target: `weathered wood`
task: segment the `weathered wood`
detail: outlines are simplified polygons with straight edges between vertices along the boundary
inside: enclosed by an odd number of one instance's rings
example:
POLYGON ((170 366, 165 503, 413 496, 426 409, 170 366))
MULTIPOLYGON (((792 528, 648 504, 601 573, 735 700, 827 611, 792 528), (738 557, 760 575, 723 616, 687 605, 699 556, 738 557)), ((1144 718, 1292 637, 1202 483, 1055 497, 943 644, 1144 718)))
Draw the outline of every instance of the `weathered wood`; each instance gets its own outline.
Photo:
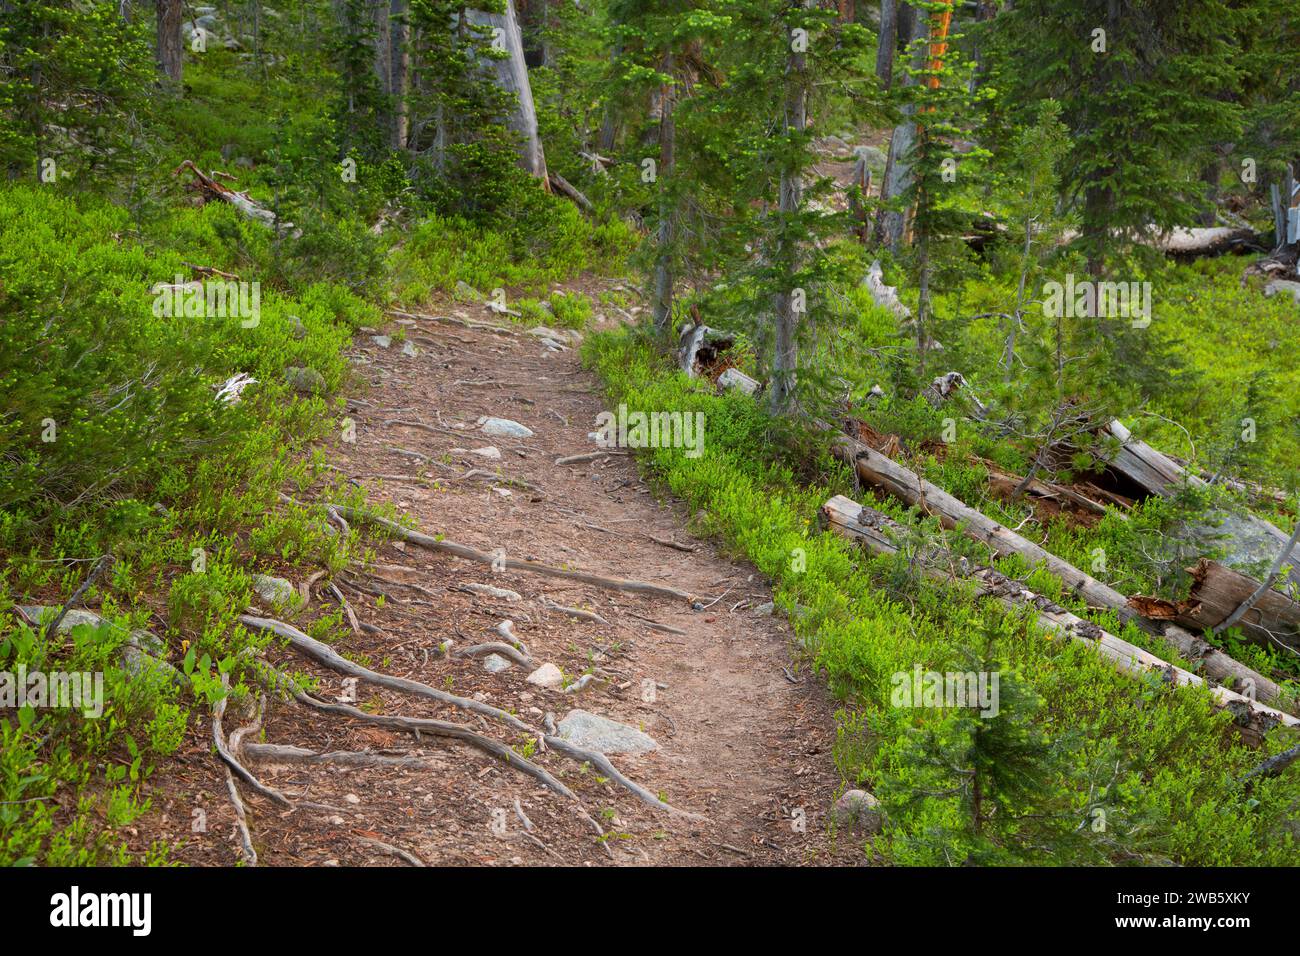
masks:
MULTIPOLYGON (((1118 450, 1107 456, 1106 463, 1108 468, 1149 495, 1172 497, 1183 487, 1203 487, 1207 484, 1200 478, 1190 474, 1179 464, 1144 442, 1134 439, 1128 429, 1115 419, 1098 429, 1098 435, 1104 439, 1108 437, 1119 442, 1118 450)), ((1274 540, 1279 551, 1289 543, 1289 534, 1253 514, 1246 513, 1238 516, 1245 525, 1274 540)), ((1290 549, 1288 560, 1292 567, 1289 578, 1293 582, 1300 586, 1300 549, 1290 549)), ((1225 535, 1230 542, 1233 535, 1225 535)))
POLYGON ((945 527, 958 529, 970 537, 986 544, 996 555, 1019 554, 1031 566, 1040 565, 1059 578, 1071 591, 1092 606, 1114 610, 1122 622, 1130 622, 1169 641, 1183 658, 1198 664, 1211 679, 1229 686, 1252 687, 1258 700, 1278 701, 1282 693, 1275 682, 1236 661, 1202 639, 1173 624, 1145 619, 1129 605, 1125 596, 974 509, 870 447, 841 434, 833 440, 832 452, 854 468, 859 478, 926 512, 937 516, 945 527))
MULTIPOLYGON (((1277 723, 1300 727, 1300 718, 1260 704, 1251 698, 1221 686, 1208 685, 1201 677, 1179 668, 1079 617, 1063 607, 1035 593, 1022 583, 987 567, 968 569, 960 559, 937 548, 923 557, 923 573, 942 582, 968 581, 975 585, 977 597, 994 599, 1010 608, 1030 608, 1036 615, 1038 624, 1046 630, 1093 647, 1122 671, 1140 676, 1158 672, 1169 683, 1180 686, 1207 686, 1217 706, 1231 708, 1236 715, 1246 717, 1256 730, 1266 730, 1277 723)), ((896 553, 906 529, 882 513, 841 496, 834 496, 822 507, 821 514, 831 527, 842 535, 861 542, 876 553, 896 553)))
POLYGON ((204 173, 190 160, 185 160, 174 170, 173 175, 179 175, 182 170, 189 169, 195 177, 192 187, 206 198, 220 200, 233 206, 246 216, 271 228, 277 228, 282 231, 292 228, 293 223, 278 223, 275 213, 259 205, 246 194, 233 190, 204 173))
POLYGON ((882 276, 882 268, 879 260, 875 260, 870 266, 863 283, 876 304, 890 311, 901 324, 910 323, 912 316, 911 309, 901 302, 896 288, 884 284, 882 276))
POLYGON ((547 176, 553 189, 572 201, 585 213, 589 215, 594 214, 595 207, 586 196, 558 173, 553 171, 548 171, 547 176))
MULTIPOLYGON (((1204 559, 1188 570, 1194 582, 1186 601, 1175 602, 1140 596, 1130 597, 1130 605, 1146 616, 1172 620, 1185 627, 1198 631, 1219 628, 1242 603, 1249 599, 1259 587, 1259 582, 1218 562, 1204 559)), ((1300 605, 1277 591, 1266 590, 1236 624, 1247 639, 1264 646, 1281 645, 1300 654, 1300 605)))
POLYGON ((1255 230, 1244 227, 1200 227, 1186 228, 1178 227, 1156 238, 1153 243, 1156 248, 1170 256, 1208 256, 1219 255, 1236 249, 1260 247, 1255 230))

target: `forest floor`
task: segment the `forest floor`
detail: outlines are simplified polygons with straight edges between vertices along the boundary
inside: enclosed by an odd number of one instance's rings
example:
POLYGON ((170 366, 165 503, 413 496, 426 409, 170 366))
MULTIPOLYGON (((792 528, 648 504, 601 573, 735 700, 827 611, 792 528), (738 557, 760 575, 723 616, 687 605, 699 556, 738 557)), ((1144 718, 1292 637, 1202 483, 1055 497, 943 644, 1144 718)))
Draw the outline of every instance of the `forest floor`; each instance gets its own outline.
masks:
MULTIPOLYGON (((427 533, 568 569, 665 584, 695 596, 703 611, 676 599, 632 594, 515 570, 501 571, 401 542, 380 545, 373 575, 353 571, 345 593, 361 620, 383 631, 353 635, 336 649, 354 661, 508 710, 535 727, 576 707, 641 729, 659 745, 646 755, 610 754, 617 769, 676 807, 703 816, 699 821, 654 809, 589 767, 549 751, 531 757, 574 790, 607 835, 601 840, 568 800, 477 749, 281 704, 271 709, 262 741, 326 751, 421 756, 426 766, 366 768, 256 762, 250 769, 290 797, 333 809, 284 809, 242 787, 262 865, 404 865, 383 843, 437 864, 864 865, 863 841, 830 825, 829 812, 843 784, 833 761, 835 710, 823 683, 799 664, 786 620, 763 611, 771 592, 754 570, 686 532, 689 517, 679 503, 658 500, 625 453, 559 466, 556 458, 599 450, 589 436, 604 405, 597 377, 582 367, 576 350, 554 351, 519 325, 500 332, 423 318, 357 334, 351 356, 361 379, 348 404, 357 435, 328 449, 330 465, 367 489, 371 502, 391 502, 427 533), (570 680, 596 664, 617 678, 570 694, 529 684, 524 665, 491 674, 480 657, 444 657, 437 649, 448 638, 461 646, 502 640, 494 628, 507 619, 535 662, 554 662, 570 680), (476 426, 483 415, 517 421, 535 432, 531 438, 489 437, 476 426), (572 619, 543 601, 598 612, 609 624, 572 619), (479 583, 519 592, 518 602, 459 588, 479 583), (501 476, 493 481, 460 477, 475 468, 501 476), (473 453, 496 447, 499 461, 473 453), (647 619, 681 632, 655 630, 647 619)), ((179 760, 153 777, 154 807, 147 836, 183 843, 174 858, 193 865, 230 865, 240 859, 233 812, 208 740, 195 738, 179 760), (204 811, 207 832, 193 833, 196 807, 204 811)), ((520 748, 526 738, 462 711, 361 683, 356 706, 371 712, 452 719, 520 748)), ((346 699, 341 677, 285 652, 282 664, 320 677, 319 697, 346 699)), ((426 314, 501 324, 482 304, 446 302, 431 305, 426 314)), ((304 616, 335 605, 322 591, 304 616)), ((618 320, 597 307, 597 326, 618 320)))

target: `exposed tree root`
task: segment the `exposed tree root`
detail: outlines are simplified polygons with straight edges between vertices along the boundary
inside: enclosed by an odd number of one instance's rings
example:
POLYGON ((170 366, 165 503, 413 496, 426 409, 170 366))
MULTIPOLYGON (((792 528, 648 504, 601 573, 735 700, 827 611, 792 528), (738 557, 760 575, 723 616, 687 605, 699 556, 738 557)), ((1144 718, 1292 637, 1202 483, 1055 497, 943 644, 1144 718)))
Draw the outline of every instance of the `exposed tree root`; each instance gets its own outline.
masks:
POLYGON ((699 821, 707 819, 701 815, 674 807, 623 775, 609 760, 605 755, 598 752, 581 748, 555 735, 548 734, 543 738, 546 745, 571 759, 592 764, 604 775, 612 779, 648 805, 672 814, 699 821))
POLYGON ((600 459, 614 455, 625 455, 626 452, 619 450, 611 449, 598 452, 579 454, 557 458, 554 463, 557 465, 568 465, 584 463, 600 459))
POLYGON ((328 703, 300 693, 295 698, 302 705, 329 713, 343 715, 371 724, 409 732, 418 736, 423 733, 460 741, 475 747, 501 759, 510 766, 534 778, 553 791, 576 801, 576 794, 541 767, 520 756, 508 746, 456 723, 424 718, 413 718, 389 715, 371 714, 346 704, 328 703))
POLYGON ((335 508, 352 520, 371 522, 385 528, 401 539, 428 549, 492 566, 524 571, 572 580, 621 591, 662 596, 691 601, 692 595, 670 587, 639 581, 606 577, 586 572, 565 570, 531 561, 490 554, 456 542, 438 538, 405 528, 395 522, 377 515, 348 506, 335 504, 335 508))
POLYGON ((401 859, 413 867, 424 868, 428 865, 416 855, 406 850, 378 840, 362 837, 357 837, 361 842, 401 859))
POLYGON ((534 660, 513 646, 500 642, 490 642, 453 650, 452 657, 464 657, 482 655, 494 653, 508 658, 521 666, 532 668, 536 666, 534 660))
POLYGON ((473 469, 460 476, 458 480, 479 480, 497 484, 505 484, 535 493, 542 494, 543 490, 538 486, 525 480, 496 474, 484 469, 473 469))
POLYGON ((547 599, 543 598, 543 605, 545 609, 559 611, 573 618, 590 621, 604 625, 609 627, 609 621, 597 613, 561 605, 547 599))
POLYGON ((378 673, 346 659, 328 646, 312 638, 291 625, 280 621, 243 614, 239 619, 245 626, 274 633, 288 640, 293 648, 323 666, 375 685, 428 698, 444 704, 492 717, 520 730, 529 731, 528 726, 511 714, 487 704, 445 692, 416 681, 378 673))
MULTIPOLYGON (((230 770, 258 793, 285 807, 293 807, 292 802, 278 791, 263 784, 241 764, 225 739, 222 723, 228 700, 228 695, 223 697, 213 708, 212 729, 213 740, 220 757, 230 770)), ((228 688, 229 684, 227 676, 222 674, 223 685, 228 688)))
POLYGON ((652 542, 680 551, 688 553, 693 553, 698 549, 694 546, 681 544, 669 539, 660 538, 646 533, 646 537, 652 542))

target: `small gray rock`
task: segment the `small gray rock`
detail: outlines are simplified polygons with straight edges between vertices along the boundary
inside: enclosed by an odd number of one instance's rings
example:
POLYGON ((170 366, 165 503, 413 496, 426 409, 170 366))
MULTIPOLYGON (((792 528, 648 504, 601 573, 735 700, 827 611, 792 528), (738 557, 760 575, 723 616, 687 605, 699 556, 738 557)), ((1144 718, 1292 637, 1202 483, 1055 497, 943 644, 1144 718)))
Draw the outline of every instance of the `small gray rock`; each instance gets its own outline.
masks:
POLYGON ((486 656, 483 661, 483 665, 484 669, 491 673, 499 673, 508 669, 513 665, 505 658, 495 653, 491 653, 486 656))
POLYGON ((887 164, 887 156, 881 149, 871 146, 858 146, 853 151, 856 157, 863 159, 868 167, 875 176, 883 173, 887 164))
POLYGON ((584 710, 573 709, 558 724, 558 736, 574 745, 605 754, 618 753, 643 753, 657 749, 658 745, 651 737, 636 728, 584 710))
POLYGON ((551 662, 545 662, 525 678, 527 682, 536 686, 552 690, 560 690, 563 685, 563 674, 560 668, 551 662))
POLYGON ((458 280, 455 289, 455 296, 459 299, 471 301, 482 301, 484 298, 480 292, 462 280, 458 280))
POLYGON ((479 418, 478 423, 485 434, 508 437, 527 438, 533 437, 534 432, 525 426, 512 420, 490 417, 479 418))
POLYGON ((884 825, 884 812, 880 807, 879 802, 871 793, 858 789, 847 790, 836 802, 831 811, 831 819, 838 826, 862 831, 869 835, 879 834, 884 825))
POLYGON ((252 585, 255 593, 265 601, 272 604, 288 604, 292 602, 297 593, 293 584, 286 579, 267 575, 255 574, 252 578, 252 585))
POLYGON ((387 335, 371 335, 371 341, 378 347, 386 349, 390 347, 391 343, 391 337, 387 335))
POLYGON ((775 606, 773 602, 768 602, 758 606, 753 609, 752 614, 756 616, 772 616, 774 612, 775 606))
POLYGON ((286 369, 284 375, 286 382, 298 393, 304 395, 318 395, 325 391, 326 385, 323 376, 314 369, 307 367, 293 366, 286 369))

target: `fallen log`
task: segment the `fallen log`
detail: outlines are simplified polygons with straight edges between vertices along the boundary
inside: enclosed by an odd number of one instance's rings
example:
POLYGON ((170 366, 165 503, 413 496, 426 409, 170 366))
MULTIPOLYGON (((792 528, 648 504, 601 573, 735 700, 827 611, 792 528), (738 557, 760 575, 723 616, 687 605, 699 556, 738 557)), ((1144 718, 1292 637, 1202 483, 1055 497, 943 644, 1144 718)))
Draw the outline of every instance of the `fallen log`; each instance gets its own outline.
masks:
MULTIPOLYGON (((1218 706, 1230 709, 1241 725, 1260 735, 1275 725, 1300 726, 1300 718, 1258 703, 1253 699, 1221 686, 1208 685, 1201 677, 1177 667, 1083 619, 992 568, 966 569, 964 561, 938 548, 923 557, 923 572, 930 578, 949 583, 965 580, 975 584, 977 596, 995 599, 1008 608, 1031 608, 1041 628, 1096 648, 1097 652, 1112 661, 1119 670, 1139 676, 1155 673, 1174 686, 1206 686, 1218 706)), ((835 532, 864 544, 874 553, 895 554, 906 529, 884 514, 837 495, 824 504, 820 514, 835 532)))
POLYGON ((281 231, 293 228, 293 223, 277 223, 277 217, 273 212, 260 206, 245 193, 235 191, 205 174, 190 160, 185 160, 173 172, 174 177, 187 168, 196 176, 192 187, 209 199, 215 199, 232 205, 247 217, 271 228, 277 228, 281 231))
MULTIPOLYGON (((1144 442, 1134 439, 1126 427, 1115 419, 1096 430, 1099 437, 1119 441, 1118 449, 1108 454, 1103 450, 1108 468, 1149 496, 1172 497, 1183 487, 1204 487, 1207 482, 1192 474, 1172 459, 1144 442)), ((1270 523, 1249 513, 1232 516, 1240 521, 1240 530, 1223 535, 1228 542, 1234 542, 1243 536, 1268 538, 1276 542, 1275 554, 1288 545, 1289 535, 1270 523)), ((1291 549, 1287 559, 1292 568, 1288 579, 1300 586, 1300 549, 1291 549)))
POLYGON ((1277 683, 1239 663, 1204 640, 1171 623, 1148 620, 1129 605, 1125 596, 977 511, 868 446, 843 434, 833 439, 832 452, 855 469, 858 477, 928 514, 937 515, 945 528, 958 528, 968 536, 989 546, 995 555, 1019 554, 1030 566, 1042 565, 1091 606, 1115 611, 1122 623, 1130 622, 1170 642, 1182 657, 1199 665, 1206 675, 1220 684, 1251 689, 1259 700, 1276 701, 1283 697, 1277 683))
MULTIPOLYGON (((1259 582, 1216 561, 1203 559, 1187 570, 1192 576, 1193 582, 1188 598, 1177 603, 1151 597, 1135 596, 1129 599, 1129 604, 1144 616, 1170 620, 1195 631, 1218 628, 1259 589, 1259 582)), ((1246 638, 1257 644, 1265 646, 1279 645, 1300 654, 1300 605, 1277 591, 1267 589, 1253 603, 1245 614, 1233 626, 1239 627, 1246 638)))
POLYGON ((875 260, 871 265, 862 283, 869 293, 875 303, 891 312, 902 326, 911 322, 912 316, 911 310, 901 301, 896 288, 883 283, 883 271, 879 260, 875 260))
POLYGON ((1177 227, 1155 239, 1151 244, 1169 256, 1184 257, 1217 256, 1231 251, 1238 252, 1252 249, 1264 251, 1254 230, 1248 227, 1221 226, 1217 227, 1177 227))
POLYGON ((595 207, 587 197, 558 173, 554 171, 548 171, 547 176, 550 182, 552 189, 569 199, 579 207, 581 211, 589 215, 594 215, 595 207))

